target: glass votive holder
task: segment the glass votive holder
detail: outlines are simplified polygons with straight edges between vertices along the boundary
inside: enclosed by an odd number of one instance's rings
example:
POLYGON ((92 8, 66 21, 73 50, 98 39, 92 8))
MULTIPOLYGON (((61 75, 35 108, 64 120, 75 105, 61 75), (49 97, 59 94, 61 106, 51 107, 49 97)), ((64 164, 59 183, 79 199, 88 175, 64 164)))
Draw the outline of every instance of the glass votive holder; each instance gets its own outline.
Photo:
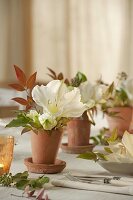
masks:
POLYGON ((8 173, 10 169, 11 164, 13 156, 14 144, 14 137, 12 136, 6 136, 0 135, 0 175, 5 174, 3 173, 8 173))

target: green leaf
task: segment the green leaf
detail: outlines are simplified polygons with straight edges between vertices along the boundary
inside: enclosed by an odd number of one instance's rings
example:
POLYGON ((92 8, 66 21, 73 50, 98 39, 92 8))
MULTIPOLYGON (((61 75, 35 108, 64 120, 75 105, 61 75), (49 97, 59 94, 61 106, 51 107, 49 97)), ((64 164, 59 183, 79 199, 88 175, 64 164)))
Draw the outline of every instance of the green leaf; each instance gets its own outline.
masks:
POLYGON ((83 82, 87 81, 87 77, 83 74, 84 73, 78 72, 75 77, 71 80, 71 84, 69 85, 76 87, 77 87, 83 82))
POLYGON ((124 102, 128 100, 128 97, 126 91, 123 89, 122 88, 119 92, 119 99, 124 102))
POLYGON ((18 116, 18 118, 14 119, 8 124, 7 123, 6 127, 18 127, 22 126, 23 127, 27 125, 30 121, 30 119, 23 116, 18 116))
POLYGON ((28 179, 29 175, 27 171, 22 172, 24 173, 18 173, 13 176, 12 173, 6 173, 0 176, 0 185, 3 186, 8 186, 6 187, 12 186, 16 186, 16 188, 23 190, 27 187, 29 188, 29 191, 33 192, 33 190, 39 189, 44 187, 44 184, 49 182, 49 178, 44 176, 38 177, 40 178, 34 179, 29 178, 28 179))
POLYGON ((112 132, 110 137, 105 140, 109 143, 114 142, 117 140, 118 136, 117 128, 115 128, 112 132))
POLYGON ((94 141, 92 142, 96 145, 100 144, 99 143, 99 139, 98 141, 97 137, 91 136, 90 139, 94 141))
POLYGON ((37 180, 33 179, 31 180, 30 180, 29 184, 32 189, 39 188, 41 187, 38 187, 37 180))
POLYGON ((113 81, 111 85, 109 85, 109 86, 103 95, 103 99, 108 99, 112 93, 114 89, 114 83, 113 81))
POLYGON ((103 154, 98 152, 97 154, 96 152, 96 154, 98 158, 98 160, 107 160, 106 155, 103 154))
POLYGON ((28 177, 29 176, 27 171, 22 172, 24 173, 17 173, 17 174, 13 176, 13 181, 17 181, 16 182, 22 179, 27 179, 28 177))
POLYGON ((92 160, 96 161, 97 159, 97 155, 93 152, 85 152, 87 153, 80 154, 77 158, 87 159, 88 160, 92 160))
POLYGON ((16 183, 16 188, 22 190, 24 190, 27 185, 29 184, 29 180, 25 179, 21 180, 16 183))
POLYGON ((21 131, 21 135, 32 130, 32 128, 30 127, 26 127, 21 131))
POLYGON ((76 77, 79 81, 81 83, 87 81, 87 77, 85 76, 86 75, 80 72, 77 72, 76 77))
POLYGON ((29 176, 28 171, 23 171, 25 172, 21 173, 21 178, 27 178, 29 176))
POLYGON ((40 178, 39 177, 39 182, 44 185, 44 184, 49 182, 49 178, 48 177, 44 177, 44 176, 40 178))
POLYGON ((113 153, 109 147, 104 147, 104 150, 108 153, 113 153))
POLYGON ((41 177, 37 178, 39 179, 34 179, 30 180, 29 184, 32 189, 38 188, 42 188, 44 184, 49 182, 49 178, 47 177, 43 177, 45 176, 41 177))

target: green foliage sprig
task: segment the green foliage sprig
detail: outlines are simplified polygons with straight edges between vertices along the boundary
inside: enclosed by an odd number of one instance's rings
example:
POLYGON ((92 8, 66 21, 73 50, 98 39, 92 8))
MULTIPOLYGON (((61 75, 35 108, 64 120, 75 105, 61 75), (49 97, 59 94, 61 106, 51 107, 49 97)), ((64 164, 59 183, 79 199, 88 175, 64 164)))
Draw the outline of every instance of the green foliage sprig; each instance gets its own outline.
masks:
POLYGON ((44 185, 44 184, 49 182, 49 178, 44 176, 41 176, 38 178, 37 179, 29 178, 29 175, 27 171, 22 172, 24 173, 18 173, 14 175, 11 174, 13 173, 6 173, 0 176, 0 185, 2 186, 11 187, 9 186, 14 186, 18 189, 23 190, 28 186, 29 186, 31 191, 42 188, 44 185))
POLYGON ((104 98, 106 99, 107 96, 107 101, 103 104, 101 106, 101 110, 105 113, 111 117, 118 117, 119 119, 119 113, 117 112, 110 112, 108 109, 108 108, 119 107, 131 106, 131 99, 129 97, 129 93, 128 95, 127 89, 124 85, 125 81, 128 80, 128 77, 126 73, 124 72, 122 72, 117 75, 117 80, 114 84, 114 82, 110 85, 101 80, 100 79, 99 84, 107 86, 109 86, 109 87, 105 94, 104 98))
POLYGON ((73 78, 70 80, 69 81, 66 77, 65 79, 64 76, 62 72, 61 72, 58 74, 53 70, 50 68, 48 68, 49 72, 48 75, 54 80, 63 80, 68 86, 79 87, 81 83, 85 82, 86 80, 87 82, 87 76, 86 78, 85 74, 81 73, 82 72, 77 72, 77 73, 74 78, 73 78))
MULTIPOLYGON (((44 175, 39 177, 35 179, 31 178, 29 178, 29 175, 27 171, 23 171, 25 172, 14 174, 16 175, 12 175, 12 173, 6 173, 0 176, 0 185, 6 187, 15 187, 20 190, 24 190, 23 194, 25 193, 29 196, 27 197, 31 197, 35 196, 37 198, 35 199, 44 200, 48 200, 48 197, 46 193, 45 198, 43 198, 44 190, 45 192, 44 185, 49 182, 49 178, 44 176, 44 175), (37 191, 37 195, 34 195, 36 191, 37 191)), ((12 196, 16 196, 18 195, 12 194, 12 196)), ((24 197, 23 195, 19 197, 24 197)))
MULTIPOLYGON (((103 153, 95 151, 93 152, 87 152, 79 155, 77 158, 80 158, 90 160, 94 160, 96 163, 98 160, 102 160, 107 161, 107 155, 112 153, 111 148, 110 150, 109 146, 105 146, 104 148, 104 152, 103 153)), ((119 142, 120 139, 118 138, 117 129, 114 129, 112 132, 110 137, 104 139, 105 142, 109 145, 111 143, 119 142)))
POLYGON ((39 129, 43 128, 39 121, 38 120, 34 121, 32 120, 34 119, 32 119, 27 116, 25 111, 18 111, 17 114, 17 118, 12 120, 12 121, 7 124, 6 127, 24 127, 21 132, 21 134, 22 134, 35 129, 39 129))
POLYGON ((99 160, 107 160, 106 155, 103 154, 98 152, 88 152, 81 154, 76 158, 80 158, 90 160, 94 160, 96 162, 99 160))
POLYGON ((87 82, 87 77, 85 76, 86 75, 80 72, 77 72, 76 76, 72 79, 71 80, 71 86, 75 87, 79 87, 81 83, 85 82, 86 80, 87 82))
POLYGON ((105 127, 101 128, 103 129, 100 129, 99 133, 95 136, 91 136, 90 138, 93 142, 95 145, 107 145, 108 143, 107 144, 107 139, 106 134, 108 133, 109 129, 105 127))

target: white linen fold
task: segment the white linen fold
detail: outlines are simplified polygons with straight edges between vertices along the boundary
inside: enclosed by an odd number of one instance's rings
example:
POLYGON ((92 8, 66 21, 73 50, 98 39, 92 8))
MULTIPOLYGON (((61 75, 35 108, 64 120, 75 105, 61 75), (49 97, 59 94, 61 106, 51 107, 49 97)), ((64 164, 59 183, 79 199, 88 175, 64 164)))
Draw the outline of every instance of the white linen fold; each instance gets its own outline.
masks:
POLYGON ((78 182, 67 180, 60 179, 62 180, 57 179, 53 179, 52 181, 51 179, 51 184, 58 187, 62 187, 75 189, 82 190, 94 191, 110 193, 120 194, 129 195, 133 195, 133 186, 115 186, 109 185, 103 184, 105 185, 99 184, 101 185, 95 184, 84 183, 78 182))

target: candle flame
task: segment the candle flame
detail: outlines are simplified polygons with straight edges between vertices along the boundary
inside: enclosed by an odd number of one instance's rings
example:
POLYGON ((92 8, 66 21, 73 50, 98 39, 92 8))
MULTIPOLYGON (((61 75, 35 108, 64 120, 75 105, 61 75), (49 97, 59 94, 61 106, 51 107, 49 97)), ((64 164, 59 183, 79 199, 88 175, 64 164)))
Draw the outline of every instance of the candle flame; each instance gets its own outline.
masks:
POLYGON ((0 164, 0 168, 3 168, 4 166, 4 164, 0 164))

